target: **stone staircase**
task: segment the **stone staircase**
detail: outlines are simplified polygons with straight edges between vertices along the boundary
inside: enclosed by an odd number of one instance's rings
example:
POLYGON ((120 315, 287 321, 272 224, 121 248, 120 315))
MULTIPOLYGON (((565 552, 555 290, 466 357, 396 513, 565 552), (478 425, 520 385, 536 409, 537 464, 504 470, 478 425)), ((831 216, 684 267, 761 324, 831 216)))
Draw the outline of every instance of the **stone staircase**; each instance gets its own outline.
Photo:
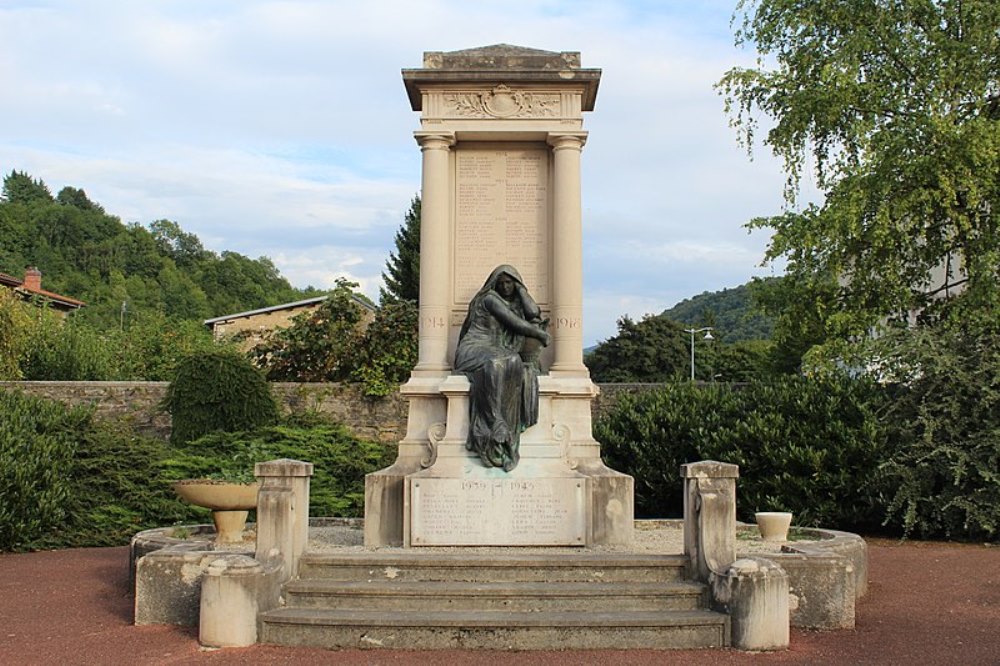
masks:
POLYGON ((704 586, 684 579, 688 559, 682 555, 593 552, 437 549, 335 553, 306 553, 299 562, 299 577, 284 585, 284 605, 260 615, 260 642, 273 644, 333 648, 381 647, 415 649, 469 648, 492 649, 704 648, 729 646, 731 629, 726 615, 706 610, 708 594, 704 586))

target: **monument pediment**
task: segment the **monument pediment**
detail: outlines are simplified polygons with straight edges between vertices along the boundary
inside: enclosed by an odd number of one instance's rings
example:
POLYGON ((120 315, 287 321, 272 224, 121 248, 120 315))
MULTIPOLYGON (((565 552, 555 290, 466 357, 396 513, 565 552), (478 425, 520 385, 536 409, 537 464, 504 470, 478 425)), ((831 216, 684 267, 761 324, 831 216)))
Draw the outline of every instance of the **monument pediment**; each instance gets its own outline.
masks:
POLYGON ((580 53, 576 51, 557 52, 506 44, 498 44, 455 51, 424 52, 423 67, 419 69, 402 69, 402 75, 412 109, 416 111, 423 110, 422 88, 432 87, 503 83, 509 85, 564 83, 582 87, 582 107, 585 112, 593 109, 601 74, 601 69, 581 67, 580 53))

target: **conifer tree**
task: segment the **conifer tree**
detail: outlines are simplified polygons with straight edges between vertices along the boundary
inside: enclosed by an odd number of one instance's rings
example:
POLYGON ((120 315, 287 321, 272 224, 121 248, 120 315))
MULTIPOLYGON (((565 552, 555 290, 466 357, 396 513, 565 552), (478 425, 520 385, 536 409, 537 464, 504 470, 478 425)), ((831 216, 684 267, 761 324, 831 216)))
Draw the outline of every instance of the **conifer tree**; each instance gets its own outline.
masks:
POLYGON ((383 304, 400 302, 406 300, 416 303, 419 297, 420 228, 421 212, 421 201, 419 196, 415 196, 404 219, 404 223, 397 232, 395 238, 396 252, 392 253, 386 263, 386 269, 382 274, 385 285, 380 291, 380 299, 383 304))

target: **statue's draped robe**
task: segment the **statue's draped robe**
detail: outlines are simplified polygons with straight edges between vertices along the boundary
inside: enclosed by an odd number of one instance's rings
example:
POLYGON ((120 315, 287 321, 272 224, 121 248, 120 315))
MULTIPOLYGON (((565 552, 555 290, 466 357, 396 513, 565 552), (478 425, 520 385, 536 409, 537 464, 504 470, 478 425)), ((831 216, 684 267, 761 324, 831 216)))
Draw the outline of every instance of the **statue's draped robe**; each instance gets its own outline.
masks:
POLYGON ((518 464, 520 433, 538 421, 538 371, 536 365, 524 363, 520 355, 526 332, 533 328, 540 315, 539 308, 528 295, 516 270, 509 266, 499 266, 472 300, 458 343, 454 367, 470 379, 470 429, 466 448, 476 452, 485 465, 510 471, 518 464), (503 273, 509 276, 519 285, 509 302, 495 291, 496 281, 503 273))

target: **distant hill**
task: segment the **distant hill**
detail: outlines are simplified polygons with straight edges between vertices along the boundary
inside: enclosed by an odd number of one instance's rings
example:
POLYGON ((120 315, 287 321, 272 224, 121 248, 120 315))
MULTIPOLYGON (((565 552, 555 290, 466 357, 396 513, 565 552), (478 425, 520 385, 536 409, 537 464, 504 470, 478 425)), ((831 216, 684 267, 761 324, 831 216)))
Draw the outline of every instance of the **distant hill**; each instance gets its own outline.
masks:
POLYGON ((770 339, 774 323, 766 316, 754 310, 748 283, 743 285, 714 292, 706 292, 682 301, 662 312, 659 316, 693 327, 713 326, 715 338, 728 343, 750 340, 770 339))
POLYGON ((219 254, 205 249, 196 235, 184 231, 177 223, 163 218, 147 225, 126 224, 87 197, 84 190, 65 186, 55 197, 43 182, 15 170, 4 177, 0 201, 0 271, 20 278, 27 266, 35 266, 42 272, 43 288, 86 302, 86 306, 74 315, 100 328, 118 328, 127 317, 141 316, 147 312, 160 312, 173 319, 200 321, 212 317, 261 308, 322 294, 314 288, 298 289, 291 286, 268 257, 250 258, 228 250, 219 254))

